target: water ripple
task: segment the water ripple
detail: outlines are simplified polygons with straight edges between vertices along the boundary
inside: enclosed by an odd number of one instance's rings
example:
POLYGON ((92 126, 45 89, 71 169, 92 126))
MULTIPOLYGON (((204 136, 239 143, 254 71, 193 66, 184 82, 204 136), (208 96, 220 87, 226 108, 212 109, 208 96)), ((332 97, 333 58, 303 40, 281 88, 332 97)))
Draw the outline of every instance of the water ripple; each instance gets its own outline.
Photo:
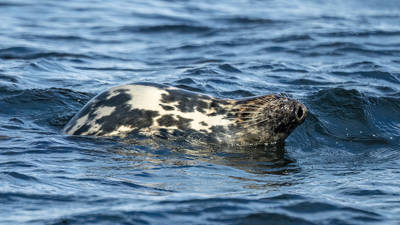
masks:
POLYGON ((85 55, 69 53, 57 52, 52 52, 44 51, 39 49, 26 47, 9 47, 11 48, 0 49, 0 58, 8 60, 23 59, 29 60, 30 59, 48 58, 52 57, 61 58, 67 57, 76 58, 91 58, 85 55))
POLYGON ((396 0, 380 1, 376 0, 360 1, 333 0, 322 4, 315 0, 273 1, 183 1, 179 0, 127 1, 106 2, 97 0, 56 2, 47 0, 37 5, 25 0, 6 1, 0 2, 0 184, 0 223, 9 224, 174 224, 398 224, 400 198, 399 194, 400 130, 399 16, 400 8, 396 0), (177 143, 158 140, 132 140, 109 138, 65 136, 61 129, 75 113, 94 96, 111 86, 146 81, 171 85, 188 90, 218 97, 235 99, 268 94, 279 94, 296 99, 305 104, 309 111, 306 121, 289 136, 284 146, 256 148, 215 147, 197 148, 189 143, 177 143))

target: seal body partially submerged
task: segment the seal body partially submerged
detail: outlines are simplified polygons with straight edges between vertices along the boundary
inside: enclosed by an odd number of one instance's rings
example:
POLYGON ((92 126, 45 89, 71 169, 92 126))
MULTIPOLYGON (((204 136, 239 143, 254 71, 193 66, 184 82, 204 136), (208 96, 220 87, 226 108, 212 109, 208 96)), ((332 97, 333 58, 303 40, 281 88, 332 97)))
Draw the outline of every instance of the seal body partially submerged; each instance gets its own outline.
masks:
POLYGON ((308 111, 304 105, 294 100, 282 96, 270 95, 237 100, 229 99, 219 99, 169 86, 150 83, 139 83, 114 87, 98 95, 88 102, 69 122, 64 129, 65 133, 71 135, 100 136, 117 136, 125 138, 138 136, 158 137, 175 140, 199 141, 209 143, 240 145, 251 145, 274 144, 282 142, 304 120, 308 111))

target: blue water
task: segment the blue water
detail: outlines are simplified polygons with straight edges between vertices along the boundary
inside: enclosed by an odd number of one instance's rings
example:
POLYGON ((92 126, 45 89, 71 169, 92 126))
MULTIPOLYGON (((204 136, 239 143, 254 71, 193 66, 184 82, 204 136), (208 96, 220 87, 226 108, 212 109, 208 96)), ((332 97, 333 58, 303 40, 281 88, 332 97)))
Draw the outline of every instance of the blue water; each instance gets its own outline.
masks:
POLYGON ((329 0, 260 1, 256 0, 185 1, 177 0, 51 1, 1 0, 0 8, 0 224, 286 224, 400 224, 400 3, 396 0, 329 0), (113 139, 70 137, 62 134, 62 127, 94 95, 112 86, 141 81, 168 84, 218 97, 237 98, 274 93, 285 93, 305 104, 310 112, 305 122, 288 138, 282 151, 220 149, 216 151, 148 145, 137 145, 113 139))

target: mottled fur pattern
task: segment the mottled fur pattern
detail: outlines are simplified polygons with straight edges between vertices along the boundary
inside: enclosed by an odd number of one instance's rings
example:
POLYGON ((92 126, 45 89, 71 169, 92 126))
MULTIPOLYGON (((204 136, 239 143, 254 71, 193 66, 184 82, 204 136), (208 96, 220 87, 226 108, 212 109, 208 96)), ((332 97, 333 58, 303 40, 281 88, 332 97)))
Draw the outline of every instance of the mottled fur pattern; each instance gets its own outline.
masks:
POLYGON ((149 83, 136 83, 138 84, 125 85, 112 88, 98 95, 86 104, 81 111, 76 114, 64 128, 65 133, 72 135, 107 136, 132 137, 136 135, 142 135, 150 137, 161 137, 167 139, 180 139, 211 143, 221 143, 237 145, 256 145, 282 142, 296 126, 303 122, 306 115, 306 107, 300 103, 289 98, 270 95, 240 100, 224 99, 219 99, 173 87, 149 83))

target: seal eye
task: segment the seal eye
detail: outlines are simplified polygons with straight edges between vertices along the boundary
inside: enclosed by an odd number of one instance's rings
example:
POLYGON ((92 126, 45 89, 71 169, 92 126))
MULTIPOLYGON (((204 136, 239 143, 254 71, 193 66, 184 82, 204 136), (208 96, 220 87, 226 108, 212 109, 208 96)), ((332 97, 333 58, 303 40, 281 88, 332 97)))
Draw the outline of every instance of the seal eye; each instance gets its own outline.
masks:
POLYGON ((300 119, 301 119, 303 115, 303 111, 302 107, 299 107, 297 113, 297 118, 300 119))

